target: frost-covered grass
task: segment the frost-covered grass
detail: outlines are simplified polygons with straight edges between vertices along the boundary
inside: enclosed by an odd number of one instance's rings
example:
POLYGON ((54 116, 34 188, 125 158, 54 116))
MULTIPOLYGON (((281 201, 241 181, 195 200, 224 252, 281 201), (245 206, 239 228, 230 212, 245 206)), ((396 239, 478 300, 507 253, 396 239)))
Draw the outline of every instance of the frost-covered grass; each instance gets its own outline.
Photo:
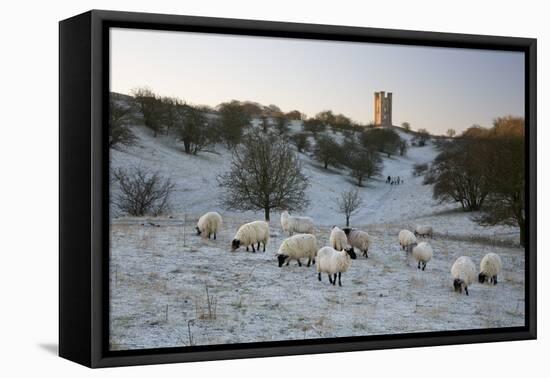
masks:
MULTIPOLYGON (((329 285, 326 275, 318 282, 315 267, 298 267, 294 261, 287 267, 279 268, 274 254, 284 237, 278 222, 271 222, 271 238, 266 253, 230 252, 230 242, 238 226, 249 219, 226 218, 224 227, 216 241, 203 239, 192 234, 196 215, 183 219, 154 219, 151 225, 142 219, 119 219, 112 224, 111 251, 111 348, 117 349, 152 348, 190 345, 190 335, 194 345, 199 345, 414 332, 520 326, 524 321, 524 254, 522 249, 499 247, 483 244, 437 238, 430 241, 434 248, 434 257, 424 272, 418 270, 415 263, 401 251, 397 242, 397 225, 385 224, 366 228, 373 238, 368 260, 360 257, 352 263, 350 270, 342 275, 343 287, 329 285), (503 260, 504 269, 497 286, 474 284, 470 289, 470 296, 454 294, 449 270, 455 259, 464 254, 472 257, 476 263, 489 251, 499 253, 503 260), (209 312, 206 287, 215 309, 209 312)), ((323 227, 316 231, 321 245, 328 243, 329 227, 323 227)))

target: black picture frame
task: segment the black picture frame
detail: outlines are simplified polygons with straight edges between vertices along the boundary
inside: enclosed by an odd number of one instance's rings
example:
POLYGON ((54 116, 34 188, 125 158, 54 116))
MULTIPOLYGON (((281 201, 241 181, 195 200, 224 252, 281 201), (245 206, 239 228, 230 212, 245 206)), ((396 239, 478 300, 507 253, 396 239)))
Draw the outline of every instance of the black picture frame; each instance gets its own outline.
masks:
POLYGON ((213 18, 93 10, 62 21, 59 25, 59 186, 60 221, 59 228, 59 356, 90 367, 102 367, 288 355, 489 342, 535 339, 537 334, 536 297, 536 39, 320 25, 213 18), (108 124, 109 44, 108 31, 110 27, 202 32, 227 34, 427 46, 518 51, 525 52, 526 182, 526 215, 528 235, 526 242, 525 271, 525 327, 435 332, 295 341, 287 341, 122 351, 108 351, 108 259, 109 255, 108 190, 108 145, 104 125, 108 124))

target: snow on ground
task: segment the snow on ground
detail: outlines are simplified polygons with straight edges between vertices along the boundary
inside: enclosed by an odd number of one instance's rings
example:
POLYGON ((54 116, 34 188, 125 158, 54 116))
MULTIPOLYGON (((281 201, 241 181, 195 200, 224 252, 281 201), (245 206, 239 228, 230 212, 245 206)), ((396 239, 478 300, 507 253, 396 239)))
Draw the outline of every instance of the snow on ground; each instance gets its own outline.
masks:
MULTIPOLYGON (((111 227, 111 301, 111 349, 129 349, 345 336, 518 326, 524 323, 524 250, 516 245, 519 233, 515 227, 480 227, 470 218, 474 215, 456 211, 455 204, 440 204, 433 200, 431 186, 422 185, 422 177, 413 177, 413 164, 432 161, 438 153, 430 143, 424 147, 411 147, 405 157, 384 158, 382 177, 367 182, 365 187, 359 189, 364 202, 362 209, 351 218, 352 225, 368 231, 374 237, 368 260, 360 257, 343 276, 343 288, 329 286, 326 276, 318 283, 314 268, 291 266, 278 269, 274 255, 282 240, 278 212, 272 213, 271 239, 266 253, 230 252, 230 241, 240 224, 262 218, 262 212, 228 213, 219 202, 222 189, 217 186, 216 177, 229 169, 230 153, 219 145, 214 152, 204 152, 194 156, 184 154, 180 145, 163 136, 154 139, 145 127, 133 127, 140 143, 124 151, 111 151, 111 167, 131 167, 137 165, 160 172, 175 183, 170 218, 141 219, 128 218, 114 212, 111 227), (496 287, 474 284, 469 297, 453 293, 449 271, 454 260, 461 255, 471 256, 476 263, 489 251, 499 253, 503 259, 504 271, 496 287), (398 249, 397 234, 401 228, 412 228, 417 224, 432 224, 436 234, 433 240, 434 258, 423 273, 398 249), (219 211, 224 218, 224 228, 216 241, 202 239, 192 234, 197 218, 207 211, 219 211), (384 183, 387 175, 402 177, 404 184, 394 186, 384 183), (208 311, 206 289, 215 300, 215 310, 208 311)), ((336 212, 336 199, 341 191, 357 188, 349 177, 336 169, 325 170, 307 154, 299 154, 305 173, 311 179, 308 194, 311 204, 301 215, 312 216, 319 226, 316 231, 320 246, 326 245, 331 224, 342 224, 343 216, 336 212)), ((293 122, 291 132, 301 131, 293 122)), ((404 138, 410 138, 409 134, 399 131, 404 138)))
MULTIPOLYGON (((284 237, 277 222, 271 222, 271 238, 266 252, 230 252, 230 242, 242 218, 226 219, 224 228, 216 240, 207 240, 193 234, 194 221, 191 216, 187 221, 153 219, 160 227, 143 225, 143 220, 119 219, 112 225, 111 250, 111 332, 110 343, 112 350, 182 346, 195 345, 218 344, 433 331, 520 326, 524 324, 524 257, 522 250, 461 241, 439 239, 429 240, 434 249, 434 259, 429 262, 425 271, 418 270, 415 263, 401 251, 397 242, 397 228, 379 227, 368 229, 374 240, 367 259, 360 257, 353 261, 350 270, 342 275, 342 287, 330 286, 326 275, 318 282, 315 267, 299 267, 294 261, 287 267, 278 268, 275 253, 284 237), (469 296, 453 292, 450 268, 455 259, 464 254, 471 256, 478 265, 485 252, 498 252, 503 260, 504 269, 497 286, 472 284, 469 296), (208 310, 206 288, 213 299, 211 316, 208 310)), ((316 231, 320 245, 328 243, 329 227, 323 227, 316 231)))

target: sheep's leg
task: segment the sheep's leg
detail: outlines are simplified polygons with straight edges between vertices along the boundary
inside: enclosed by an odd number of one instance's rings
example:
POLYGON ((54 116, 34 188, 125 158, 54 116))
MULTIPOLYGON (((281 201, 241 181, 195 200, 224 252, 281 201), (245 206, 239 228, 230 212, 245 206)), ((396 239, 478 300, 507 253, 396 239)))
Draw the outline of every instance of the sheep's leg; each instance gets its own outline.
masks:
POLYGON ((425 262, 423 262, 422 272, 423 271, 424 271, 426 267, 427 263, 425 262))
POLYGON ((308 260, 307 267, 310 267, 312 259, 310 257, 308 260))
POLYGON ((288 266, 291 259, 288 259, 286 264, 284 265, 287 266, 288 266))
POLYGON ((211 237, 211 233, 208 233, 208 239, 212 238, 211 237))
POLYGON ((321 273, 318 273, 318 280, 321 281, 322 281, 321 277, 321 273))
POLYGON ((331 274, 328 274, 328 276, 330 284, 333 284, 332 278, 331 274))
POLYGON ((417 268, 420 269, 421 269, 421 263, 419 260, 417 268))
POLYGON ((468 289, 466 286, 464 289, 465 290, 465 294, 468 296, 469 296, 468 289))
POLYGON ((260 241, 259 243, 258 241, 257 246, 258 252, 260 249, 260 241))
POLYGON ((246 247, 246 251, 248 252, 249 251, 249 247, 247 245, 246 247))
POLYGON ((256 252, 253 242, 251 245, 252 249, 252 252, 255 253, 256 252))
POLYGON ((336 282, 337 275, 338 274, 334 273, 333 280, 333 286, 335 286, 336 282))
POLYGON ((297 260, 299 266, 300 266, 301 268, 302 264, 299 258, 297 260))
POLYGON ((341 272, 339 272, 338 275, 338 282, 340 287, 342 286, 341 281, 341 272))
POLYGON ((497 275, 493 276, 493 284, 496 285, 497 285, 497 275))
POLYGON ((214 233, 214 240, 216 240, 216 233, 214 233))
POLYGON ((267 251, 266 250, 266 244, 264 241, 263 246, 263 252, 267 251))

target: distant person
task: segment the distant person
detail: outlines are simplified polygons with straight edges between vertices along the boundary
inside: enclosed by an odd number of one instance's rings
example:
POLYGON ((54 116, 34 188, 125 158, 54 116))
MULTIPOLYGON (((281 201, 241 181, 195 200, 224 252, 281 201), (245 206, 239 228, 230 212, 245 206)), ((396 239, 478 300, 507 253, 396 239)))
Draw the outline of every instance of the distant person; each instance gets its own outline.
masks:
POLYGON ((390 183, 391 182, 391 178, 392 177, 388 176, 386 182, 386 183, 390 183))

